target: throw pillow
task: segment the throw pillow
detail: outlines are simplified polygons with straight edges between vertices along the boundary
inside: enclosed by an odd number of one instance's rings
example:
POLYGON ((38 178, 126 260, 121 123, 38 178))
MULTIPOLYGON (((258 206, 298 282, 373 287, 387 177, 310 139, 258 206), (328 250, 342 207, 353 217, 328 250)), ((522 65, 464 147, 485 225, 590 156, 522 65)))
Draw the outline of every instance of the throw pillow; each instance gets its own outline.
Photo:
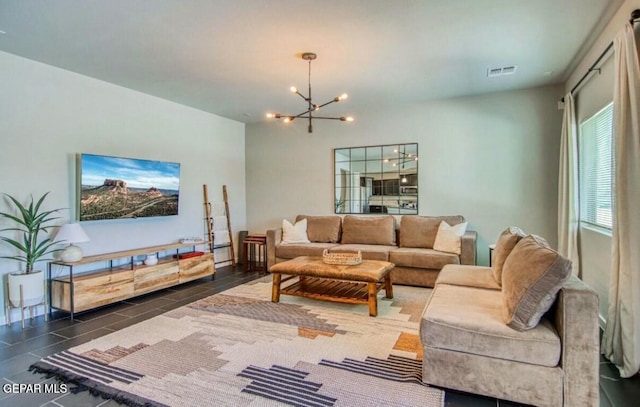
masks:
POLYGON ((541 237, 534 235, 527 235, 516 244, 504 263, 502 272, 503 320, 510 327, 519 331, 529 330, 536 326, 546 311, 551 307, 562 285, 571 275, 571 262, 549 247, 548 243, 541 237))
POLYGON ((418 248, 424 248, 433 249, 435 240, 440 223, 444 221, 451 225, 459 224, 465 222, 464 217, 460 215, 446 216, 429 216, 405 215, 401 217, 399 236, 400 240, 399 247, 418 248))
POLYGON ((282 224, 283 234, 281 244, 289 244, 306 243, 310 243, 310 242, 307 236, 307 220, 305 219, 295 223, 293 226, 288 220, 284 219, 282 224))
POLYGON ((363 216, 346 215, 343 220, 342 227, 342 244, 361 244, 382 245, 395 246, 395 221, 394 217, 390 215, 373 217, 363 216))
POLYGON ((496 282, 501 286, 502 284, 502 272, 504 263, 511 252, 516 245, 526 234, 519 228, 514 226, 511 226, 502 232, 498 239, 493 252, 492 267, 492 275, 496 282))
POLYGON ((307 234, 308 238, 311 242, 330 243, 336 243, 340 241, 341 233, 341 226, 342 220, 340 216, 318 216, 298 215, 296 218, 296 223, 303 219, 307 219, 307 234))
POLYGON ((461 254, 461 238, 465 233, 469 222, 465 222, 452 226, 443 220, 440 224, 433 247, 437 251, 447 252, 457 254, 461 254))

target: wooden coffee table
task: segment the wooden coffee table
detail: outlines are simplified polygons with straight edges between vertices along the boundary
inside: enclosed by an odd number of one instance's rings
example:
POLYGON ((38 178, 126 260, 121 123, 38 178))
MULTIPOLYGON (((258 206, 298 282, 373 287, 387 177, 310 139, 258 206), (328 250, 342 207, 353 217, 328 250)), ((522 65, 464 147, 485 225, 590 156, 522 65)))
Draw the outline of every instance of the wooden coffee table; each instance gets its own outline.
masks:
POLYGON ((377 316, 377 293, 384 287, 386 298, 393 298, 392 283, 390 273, 395 265, 391 262, 372 260, 364 260, 358 265, 335 265, 325 264, 321 257, 302 256, 270 266, 270 271, 273 275, 272 302, 279 302, 281 294, 291 295, 330 301, 348 303, 369 304, 369 316, 377 316), (297 281, 285 287, 281 287, 281 283, 297 278, 297 281), (282 274, 288 276, 283 278, 282 274))

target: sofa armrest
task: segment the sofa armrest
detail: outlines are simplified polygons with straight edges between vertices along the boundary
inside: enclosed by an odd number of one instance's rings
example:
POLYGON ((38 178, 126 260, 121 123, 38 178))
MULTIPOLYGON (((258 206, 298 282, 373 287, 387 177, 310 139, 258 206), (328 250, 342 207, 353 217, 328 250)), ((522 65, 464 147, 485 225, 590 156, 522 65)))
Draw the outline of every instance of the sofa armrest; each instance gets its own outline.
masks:
POLYGON ((275 262, 276 257, 275 252, 276 246, 280 244, 282 240, 282 227, 277 229, 273 229, 267 230, 266 234, 267 242, 266 241, 267 247, 267 270, 271 269, 270 268, 275 262))
POLYGON ((460 264, 467 265, 476 265, 476 252, 477 232, 473 231, 466 231, 464 235, 461 238, 461 245, 460 264))
POLYGON ((555 320, 557 330, 561 340, 562 348, 561 364, 564 374, 564 406, 599 406, 599 334, 598 297, 595 291, 590 288, 575 276, 571 276, 570 280, 564 284, 559 293, 556 301, 555 320))

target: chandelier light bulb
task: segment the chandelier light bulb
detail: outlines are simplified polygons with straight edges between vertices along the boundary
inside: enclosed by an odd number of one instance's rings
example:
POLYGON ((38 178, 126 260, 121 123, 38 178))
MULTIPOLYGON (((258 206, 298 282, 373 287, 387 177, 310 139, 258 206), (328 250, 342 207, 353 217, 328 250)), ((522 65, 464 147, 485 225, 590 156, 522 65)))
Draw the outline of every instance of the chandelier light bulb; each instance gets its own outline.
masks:
POLYGON ((341 100, 344 100, 348 98, 348 94, 344 93, 343 94, 339 96, 340 101, 341 100))
POLYGON ((282 121, 285 123, 289 123, 291 121, 289 117, 287 117, 282 121))
POLYGON ((320 110, 320 107, 316 104, 313 105, 313 110, 316 111, 320 110))
POLYGON ((353 122, 354 120, 354 118, 350 116, 348 117, 346 117, 346 121, 349 122, 353 122))
POLYGON ((291 92, 294 93, 298 93, 298 91, 296 87, 295 86, 291 86, 290 89, 291 92))
POLYGON ((270 118, 275 118, 275 114, 273 113, 269 113, 271 112, 267 113, 266 112, 266 117, 272 119, 270 118))

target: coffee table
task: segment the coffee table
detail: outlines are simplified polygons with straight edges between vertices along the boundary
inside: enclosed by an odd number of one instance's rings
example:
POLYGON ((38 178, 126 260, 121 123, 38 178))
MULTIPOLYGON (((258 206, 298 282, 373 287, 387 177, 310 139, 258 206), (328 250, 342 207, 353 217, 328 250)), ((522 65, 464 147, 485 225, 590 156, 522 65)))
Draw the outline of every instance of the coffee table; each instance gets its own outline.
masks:
POLYGON ((374 260, 364 260, 358 265, 337 265, 325 264, 321 257, 302 256, 270 266, 270 271, 273 275, 272 302, 279 302, 281 294, 297 296, 344 303, 369 304, 369 316, 377 316, 377 293, 384 287, 386 298, 394 298, 390 273, 395 265, 389 262, 374 260), (297 278, 297 281, 285 287, 281 287, 281 283, 297 278))

